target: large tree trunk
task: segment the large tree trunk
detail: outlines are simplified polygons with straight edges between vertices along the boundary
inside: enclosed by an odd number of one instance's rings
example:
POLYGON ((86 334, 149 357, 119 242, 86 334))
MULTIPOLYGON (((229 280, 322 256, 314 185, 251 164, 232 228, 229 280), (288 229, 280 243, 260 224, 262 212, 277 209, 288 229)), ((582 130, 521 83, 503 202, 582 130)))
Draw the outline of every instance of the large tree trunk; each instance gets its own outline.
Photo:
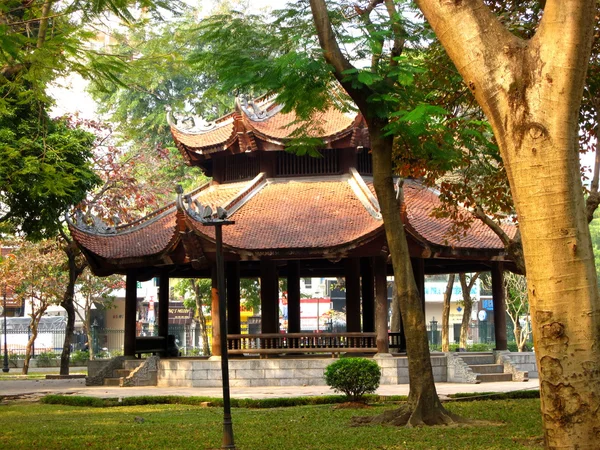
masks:
MULTIPOLYGON (((358 87, 348 80, 346 71, 354 68, 344 56, 339 47, 329 19, 327 7, 324 0, 310 0, 310 5, 320 44, 326 60, 332 66, 334 74, 364 116, 368 126, 373 162, 373 181, 380 207, 393 266, 407 348, 410 387, 408 400, 405 407, 373 417, 359 419, 359 422, 383 422, 398 425, 430 425, 450 423, 459 419, 446 411, 439 400, 434 383, 424 313, 420 296, 415 281, 406 237, 400 211, 400 207, 394 186, 392 163, 393 138, 384 130, 388 123, 387 118, 382 118, 370 102, 370 97, 376 93, 366 86, 358 87)), ((397 64, 397 60, 393 59, 391 64, 397 64)), ((390 1, 389 5, 393 10, 393 5, 390 1)), ((397 55, 398 49, 393 52, 397 55)))
POLYGON ((540 375, 541 403, 546 443, 549 448, 597 448, 600 409, 597 402, 600 389, 600 306, 591 242, 584 205, 578 155, 578 115, 596 15, 596 0, 547 0, 542 20, 534 37, 528 41, 518 39, 503 27, 481 0, 448 1, 418 0, 419 5, 491 123, 506 169, 519 221, 526 264, 536 355, 540 375))
POLYGON ((68 260, 69 276, 69 281, 60 304, 65 310, 67 314, 67 321, 65 331, 65 336, 61 356, 60 375, 69 375, 69 366, 71 350, 71 339, 74 333, 75 321, 76 316, 74 303, 75 287, 77 280, 86 266, 87 262, 78 265, 76 259, 78 251, 73 242, 66 240, 66 245, 63 250, 66 255, 68 260))
POLYGON ((449 323, 450 307, 451 297, 455 279, 455 274, 450 274, 444 295, 443 301, 442 324, 442 352, 449 352, 449 323))
POLYGON ((383 134, 384 123, 371 119, 368 123, 373 157, 373 172, 374 186, 380 206, 385 227, 387 241, 392 259, 398 300, 405 332, 409 370, 410 390, 406 407, 387 412, 368 421, 378 423, 391 423, 397 425, 430 425, 450 423, 457 418, 446 411, 440 403, 435 387, 432 369, 423 308, 421 298, 415 282, 407 241, 400 213, 400 207, 394 187, 392 164, 392 138, 383 134))

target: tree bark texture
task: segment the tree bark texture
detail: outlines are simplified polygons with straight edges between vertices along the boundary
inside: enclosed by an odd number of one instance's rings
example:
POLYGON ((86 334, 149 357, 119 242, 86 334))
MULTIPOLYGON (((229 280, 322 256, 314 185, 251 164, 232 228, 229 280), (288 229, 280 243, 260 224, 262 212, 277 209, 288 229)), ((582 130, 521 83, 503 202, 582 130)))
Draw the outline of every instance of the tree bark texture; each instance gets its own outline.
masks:
POLYGON ((406 407, 393 411, 389 411, 375 418, 365 418, 365 422, 384 422, 399 425, 430 425, 448 423, 458 419, 446 411, 440 402, 435 387, 428 343, 424 313, 412 268, 408 246, 400 212, 400 207, 394 186, 392 163, 393 136, 387 135, 384 130, 388 123, 387 119, 379 117, 369 102, 369 97, 375 93, 368 87, 355 87, 342 72, 353 68, 340 50, 329 19, 327 7, 324 0, 309 0, 320 44, 326 60, 332 67, 335 76, 358 107, 367 122, 373 158, 373 181, 380 207, 393 266, 407 348, 410 386, 409 395, 406 407))
POLYGON ((75 285, 79 277, 87 265, 87 263, 84 259, 80 264, 77 264, 77 253, 79 252, 74 243, 67 241, 64 251, 67 257, 69 272, 69 281, 62 299, 61 305, 65 310, 67 314, 67 321, 65 331, 65 337, 61 354, 60 371, 60 375, 69 375, 69 366, 71 350, 71 338, 74 332, 76 315, 74 303, 75 289, 75 285))
POLYGON ((207 329, 206 322, 206 318, 203 309, 203 303, 202 296, 199 284, 196 281, 196 279, 190 279, 191 283, 194 294, 196 306, 196 320, 199 326, 202 345, 202 354, 206 356, 206 355, 210 355, 210 348, 207 329))
POLYGON ((470 293, 470 289, 466 279, 466 274, 462 273, 458 275, 461 285, 462 294, 463 298, 463 315, 461 325, 459 345, 460 348, 465 349, 467 348, 468 333, 470 325, 473 302, 470 293))
POLYGON ((506 169, 518 216, 526 265, 536 353, 540 376, 541 401, 546 443, 548 448, 596 448, 600 421, 600 308, 592 248, 583 199, 578 154, 578 114, 590 51, 596 10, 596 0, 547 0, 542 20, 534 37, 529 40, 519 39, 506 30, 481 0, 418 0, 418 4, 492 125, 506 169))
POLYGON ((442 352, 449 352, 449 325, 450 305, 452 293, 453 288, 455 279, 455 274, 449 274, 449 277, 443 299, 442 324, 442 331, 441 329, 442 337, 442 352))

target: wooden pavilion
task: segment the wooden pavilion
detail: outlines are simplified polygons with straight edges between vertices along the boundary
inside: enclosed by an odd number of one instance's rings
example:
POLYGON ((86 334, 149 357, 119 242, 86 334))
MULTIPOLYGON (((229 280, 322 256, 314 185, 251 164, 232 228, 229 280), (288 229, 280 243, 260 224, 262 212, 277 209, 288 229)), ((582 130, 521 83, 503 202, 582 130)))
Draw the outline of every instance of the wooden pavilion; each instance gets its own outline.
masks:
MULTIPOLYGON (((269 97, 255 100, 238 99, 236 111, 208 124, 197 117, 168 117, 174 140, 188 164, 201 167, 212 181, 188 193, 178 192, 176 201, 134 222, 116 226, 107 226, 95 217, 92 224, 80 214, 70 225, 71 234, 87 258, 94 273, 101 276, 118 273, 126 275, 126 298, 124 355, 131 356, 143 349, 136 335, 136 282, 154 277, 160 278, 158 330, 165 343, 168 332, 169 278, 186 277, 215 278, 215 229, 201 225, 203 206, 224 208, 235 224, 223 228, 223 245, 226 265, 228 348, 234 353, 281 351, 286 348, 306 350, 316 344, 300 334, 300 277, 345 277, 347 332, 315 345, 330 351, 360 348, 365 351, 388 353, 386 276, 392 273, 379 206, 373 187, 368 131, 362 116, 331 109, 315 117, 312 136, 323 140, 322 158, 300 156, 284 151, 298 125, 294 113, 285 113, 269 97), (262 333, 255 337, 240 334, 240 277, 259 277, 261 286, 262 333), (279 331, 279 301, 278 280, 281 276, 288 279, 288 340, 279 331)), ((424 301, 424 274, 492 271, 494 310, 505 311, 502 284, 503 269, 513 267, 499 238, 483 224, 475 222, 467 235, 459 240, 449 234, 452 222, 448 219, 433 217, 432 212, 440 204, 436 193, 413 180, 404 183, 404 198, 401 209, 408 237, 414 273, 424 301)), ((220 355, 219 306, 216 285, 213 281, 213 355, 220 355)), ((494 314, 497 350, 506 350, 505 314, 494 314)), ((507 233, 512 234, 515 230, 507 226, 507 233)))

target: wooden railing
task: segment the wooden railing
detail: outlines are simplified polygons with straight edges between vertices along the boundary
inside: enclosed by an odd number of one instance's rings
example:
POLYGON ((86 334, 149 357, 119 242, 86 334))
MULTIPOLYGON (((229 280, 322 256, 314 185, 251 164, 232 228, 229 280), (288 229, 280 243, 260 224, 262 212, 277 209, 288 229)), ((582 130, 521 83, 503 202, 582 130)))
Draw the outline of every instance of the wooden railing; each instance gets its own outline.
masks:
POLYGON ((228 354, 273 354, 296 353, 342 353, 349 352, 372 353, 377 352, 376 341, 376 333, 371 333, 348 332, 346 333, 298 333, 276 334, 244 334, 228 335, 228 354))

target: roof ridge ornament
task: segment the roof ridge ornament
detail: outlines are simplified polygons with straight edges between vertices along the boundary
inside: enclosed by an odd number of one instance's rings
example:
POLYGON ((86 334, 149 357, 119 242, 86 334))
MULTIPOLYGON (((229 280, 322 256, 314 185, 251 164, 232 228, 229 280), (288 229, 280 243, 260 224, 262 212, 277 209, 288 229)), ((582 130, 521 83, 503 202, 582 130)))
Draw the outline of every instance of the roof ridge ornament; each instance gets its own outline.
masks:
POLYGON ((208 121, 199 115, 179 113, 173 111, 171 107, 167 107, 166 110, 167 121, 170 126, 184 133, 204 133, 221 127, 227 124, 227 121, 217 123, 217 121, 208 121))
MULTIPOLYGON (((80 208, 75 211, 75 217, 76 221, 75 223, 76 227, 82 230, 86 231, 90 233, 108 235, 112 235, 117 233, 116 227, 106 225, 99 217, 94 215, 90 213, 84 214, 80 208), (85 219, 91 220, 92 224, 90 225, 85 219)), ((115 216, 116 220, 120 223, 120 219, 115 216)))
POLYGON ((265 121, 277 114, 283 109, 283 105, 276 104, 271 109, 270 106, 274 104, 273 98, 266 98, 261 107, 256 101, 244 93, 236 98, 236 103, 240 110, 251 120, 255 122, 260 122, 265 121))

